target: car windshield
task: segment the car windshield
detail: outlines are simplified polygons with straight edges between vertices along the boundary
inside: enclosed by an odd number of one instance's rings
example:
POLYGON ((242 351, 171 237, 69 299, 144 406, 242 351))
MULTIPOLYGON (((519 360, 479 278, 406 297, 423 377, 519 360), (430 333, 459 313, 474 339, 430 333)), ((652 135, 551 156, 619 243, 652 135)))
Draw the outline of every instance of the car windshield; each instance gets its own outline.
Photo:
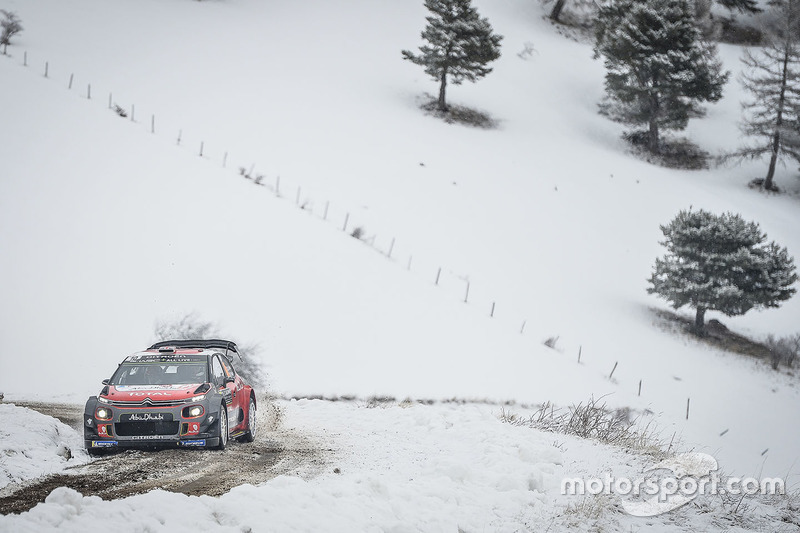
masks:
POLYGON ((206 364, 200 363, 187 363, 173 364, 144 363, 140 364, 124 364, 119 367, 110 381, 110 385, 161 385, 194 384, 207 382, 206 364))

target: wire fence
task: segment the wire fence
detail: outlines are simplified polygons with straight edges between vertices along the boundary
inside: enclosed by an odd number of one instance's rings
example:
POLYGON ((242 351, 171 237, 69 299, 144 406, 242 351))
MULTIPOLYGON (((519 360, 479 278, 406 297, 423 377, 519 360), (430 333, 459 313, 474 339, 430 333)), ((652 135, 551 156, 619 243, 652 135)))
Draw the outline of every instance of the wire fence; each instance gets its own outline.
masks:
MULTIPOLYGON (((266 173, 256 172, 256 162, 241 163, 231 159, 229 150, 210 151, 204 140, 194 141, 193 147, 187 144, 183 129, 173 132, 162 131, 155 113, 145 114, 132 103, 128 109, 114 101, 113 91, 108 91, 106 103, 108 110, 140 127, 145 127, 151 135, 171 136, 176 147, 188 147, 194 155, 229 171, 235 171, 239 176, 252 182, 254 186, 260 187, 279 200, 292 202, 296 208, 336 228, 382 256, 391 263, 409 272, 413 272, 434 286, 447 289, 450 295, 469 305, 490 320, 501 319, 514 333, 532 338, 541 337, 536 344, 543 344, 557 353, 561 352, 556 345, 558 337, 530 327, 528 319, 522 316, 515 318, 503 314, 503 308, 495 298, 475 298, 474 291, 470 278, 433 261, 423 261, 408 250, 404 249, 395 236, 368 235, 351 210, 344 208, 338 209, 328 200, 318 204, 313 199, 300 185, 290 185, 279 175, 269 178, 266 173), (145 117, 143 121, 137 121, 137 113, 140 118, 145 117)), ((64 83, 66 90, 76 93, 86 101, 102 101, 90 82, 79 83, 73 71, 66 79, 54 78, 50 61, 33 62, 27 51, 23 51, 22 60, 16 59, 20 66, 40 71, 43 78, 64 83)), ((630 393, 642 397, 642 380, 635 381, 639 389, 632 387, 630 393)), ((578 350, 576 365, 584 365, 582 344, 578 350)), ((607 379, 614 384, 619 384, 613 375, 617 368, 617 361, 607 379)), ((16 58, 7 51, 0 56, 12 61, 16 58)), ((689 418, 689 400, 687 400, 685 417, 689 418)))

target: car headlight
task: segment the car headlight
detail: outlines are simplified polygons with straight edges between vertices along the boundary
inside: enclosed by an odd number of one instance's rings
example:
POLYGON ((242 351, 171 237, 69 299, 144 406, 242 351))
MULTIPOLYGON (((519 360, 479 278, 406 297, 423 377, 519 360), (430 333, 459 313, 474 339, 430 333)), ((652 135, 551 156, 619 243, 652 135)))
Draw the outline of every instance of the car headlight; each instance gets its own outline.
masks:
POLYGON ((196 418, 202 416, 204 413, 204 409, 202 405, 196 405, 192 406, 185 407, 182 411, 183 418, 196 418))
POLYGON ((111 401, 106 398, 100 397, 98 399, 99 402, 108 404, 111 401))
POLYGON ((112 417, 112 412, 110 409, 103 407, 98 407, 95 413, 96 418, 100 420, 110 420, 112 417))
POLYGON ((191 402, 198 402, 203 400, 207 397, 206 396, 204 393, 203 395, 197 396, 195 396, 191 398, 191 402))

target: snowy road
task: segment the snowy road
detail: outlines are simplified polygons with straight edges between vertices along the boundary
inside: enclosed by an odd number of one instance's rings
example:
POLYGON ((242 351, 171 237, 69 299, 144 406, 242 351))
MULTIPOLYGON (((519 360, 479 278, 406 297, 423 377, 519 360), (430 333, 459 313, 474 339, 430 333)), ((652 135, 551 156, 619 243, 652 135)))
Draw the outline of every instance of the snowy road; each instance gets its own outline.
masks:
MULTIPOLYGON (((299 469, 324 464, 323 451, 317 448, 297 433, 279 430, 280 414, 268 401, 263 400, 259 405, 268 406, 259 411, 260 427, 268 429, 259 434, 253 443, 233 443, 223 452, 200 450, 185 450, 169 449, 157 451, 131 450, 102 457, 87 464, 78 466, 25 483, 11 485, 0 490, 0 514, 25 512, 41 502, 56 488, 65 486, 76 490, 86 496, 97 495, 108 501, 159 489, 191 495, 220 496, 236 486, 249 483, 254 485, 299 469)), ((78 405, 54 403, 20 402, 16 405, 27 407, 56 418, 80 432, 83 407, 78 405)))

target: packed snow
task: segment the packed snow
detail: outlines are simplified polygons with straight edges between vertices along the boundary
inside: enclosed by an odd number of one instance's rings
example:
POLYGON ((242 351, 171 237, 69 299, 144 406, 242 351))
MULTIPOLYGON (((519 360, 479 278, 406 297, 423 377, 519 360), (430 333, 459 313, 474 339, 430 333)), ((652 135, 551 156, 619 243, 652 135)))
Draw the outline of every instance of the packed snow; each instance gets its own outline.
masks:
MULTIPOLYGON (((592 59, 590 44, 558 35, 536 1, 474 1, 503 39, 503 56, 485 81, 449 88, 450 102, 487 111, 500 125, 492 131, 442 123, 417 107, 437 86, 399 54, 418 45, 425 14, 422 2, 324 2, 137 0, 1 0, 0 8, 16 11, 25 27, 0 60, 0 95, 4 103, 0 150, 5 175, 0 183, 0 272, 6 282, 0 310, 0 384, 7 398, 83 402, 125 355, 151 344, 154 322, 193 313, 217 323, 236 340, 259 343, 273 393, 289 397, 306 395, 507 401, 568 405, 605 395, 608 403, 646 416, 687 447, 714 455, 727 473, 782 476, 797 484, 800 426, 790 423, 800 408, 798 380, 744 356, 718 351, 679 333, 653 312, 668 305, 644 291, 656 257, 662 254, 660 226, 688 207, 741 213, 796 256, 800 247, 797 179, 788 167, 776 179, 790 194, 762 196, 745 185, 765 170, 760 162, 693 172, 662 169, 633 157, 619 138, 623 128, 596 114, 602 94, 603 64, 592 59), (108 101, 126 110, 125 118, 108 109, 108 101), (356 227, 364 228, 361 241, 349 236, 356 227)), ((132 517, 131 508, 166 500, 190 509, 219 509, 279 492, 321 495, 345 478, 354 482, 339 490, 373 498, 384 528, 415 510, 431 509, 430 524, 441 524, 434 503, 450 485, 426 486, 433 500, 403 509, 408 484, 393 477, 379 491, 343 467, 341 476, 277 480, 261 488, 244 487, 218 500, 161 494, 103 503, 62 490, 31 516, 40 521, 71 512, 76 524, 101 511, 132 517)), ((740 91, 733 75, 722 101, 690 125, 687 136, 713 153, 737 146, 740 91)), ((759 338, 798 332, 799 297, 777 309, 730 318, 709 313, 732 329, 759 338)), ((482 459, 463 474, 483 487, 460 495, 466 500, 499 489, 482 459)), ((342 434, 351 422, 354 446, 370 426, 357 410, 326 428, 342 434)), ((316 402, 297 406, 292 424, 315 423, 330 406, 316 402)), ((488 421, 483 412, 475 450, 512 429, 488 421)), ((726 68, 738 73, 740 47, 720 46, 726 68)), ((491 530, 488 506, 463 523, 491 530)), ((509 506, 532 500, 531 516, 541 518, 534 496, 513 493, 509 506)), ((346 528, 357 529, 369 515, 351 507, 346 528)), ((531 463, 508 485, 523 492, 531 463)), ((297 502, 319 519, 309 496, 297 502)), ((433 476, 436 472, 404 470, 406 475, 433 476)), ((413 445, 401 434, 391 446, 413 445)), ((556 464, 545 452, 534 463, 556 464)), ((392 408, 389 418, 413 416, 392 408)))
POLYGON ((84 447, 83 438, 71 428, 53 418, 28 409, 5 403, 0 405, 0 475, 0 489, 12 483, 18 483, 51 473, 61 471, 67 467, 82 464, 89 460, 84 447))
POLYGON ((649 463, 642 458, 619 449, 572 437, 545 433, 501 422, 496 406, 443 404, 432 406, 410 403, 369 408, 366 404, 302 400, 279 403, 284 413, 286 429, 302 432, 308 441, 328 451, 320 470, 278 477, 260 486, 242 485, 219 498, 189 496, 158 490, 120 500, 104 501, 97 497, 84 497, 72 489, 58 488, 27 514, 0 516, 0 530, 20 532, 38 531, 82 532, 109 522, 120 532, 213 530, 223 532, 258 531, 390 531, 395 532, 494 531, 589 530, 625 531, 649 527, 661 531, 685 531, 687 522, 693 530, 722 529, 732 532, 746 531, 750 522, 779 531, 784 525, 775 510, 754 509, 745 517, 732 517, 720 501, 709 497, 696 506, 645 520, 617 513, 605 499, 599 508, 586 504, 594 498, 560 494, 561 478, 595 474, 613 467, 617 475, 635 476, 649 463))

